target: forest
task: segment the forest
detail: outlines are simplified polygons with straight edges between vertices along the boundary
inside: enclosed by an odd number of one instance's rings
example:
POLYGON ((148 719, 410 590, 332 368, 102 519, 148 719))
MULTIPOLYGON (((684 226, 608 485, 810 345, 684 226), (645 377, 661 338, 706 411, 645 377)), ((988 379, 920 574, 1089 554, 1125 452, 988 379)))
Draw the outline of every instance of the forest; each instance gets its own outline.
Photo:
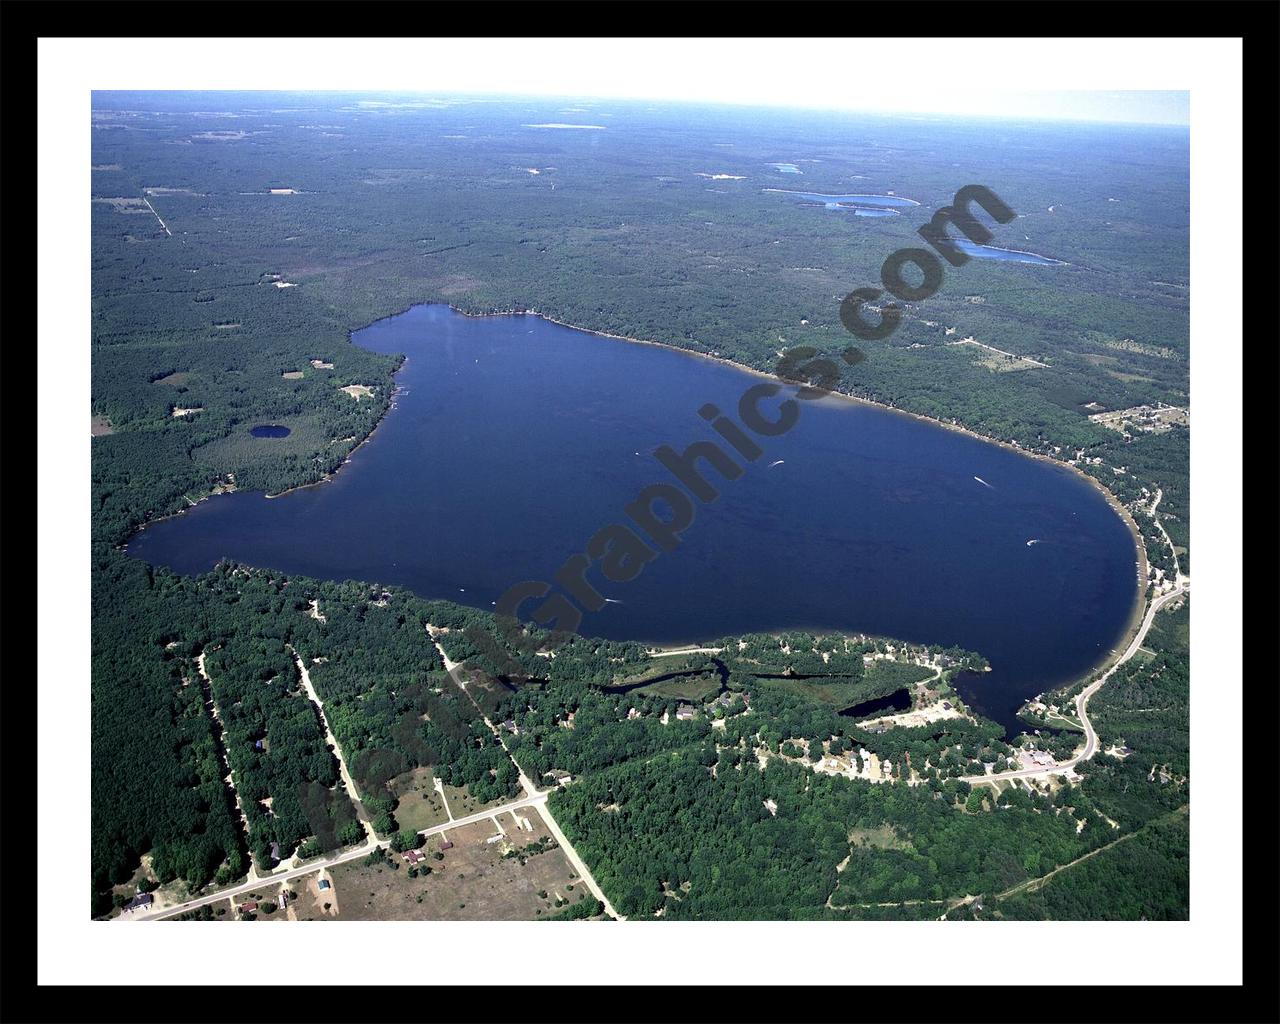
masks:
MULTIPOLYGON (((640 644, 576 637, 551 659, 511 647, 486 612, 358 582, 300 580, 232 564, 191 579, 129 559, 119 547, 141 525, 228 488, 276 493, 332 474, 392 408, 398 360, 351 345, 349 331, 422 301, 445 301, 469 313, 532 309, 584 328, 660 342, 766 370, 789 344, 836 353, 849 342, 837 311, 843 294, 875 280, 879 264, 964 183, 985 182, 1019 213, 994 242, 1063 260, 1054 268, 970 260, 929 301, 905 305, 903 327, 843 373, 838 389, 1076 463, 1134 509, 1162 491, 1161 517, 1189 567, 1188 430, 1123 438, 1088 419, 1094 411, 1189 401, 1187 150, 1184 130, 906 123, 838 115, 707 111, 692 124, 686 114, 619 103, 606 132, 539 132, 521 126, 557 118, 529 103, 376 108, 339 98, 205 95, 100 93, 93 96, 92 247, 92 573, 92 896, 98 914, 148 854, 153 876, 196 889, 232 879, 294 847, 314 854, 362 835, 297 667, 305 664, 379 836, 397 832, 393 779, 419 766, 487 801, 517 791, 515 770, 473 703, 520 728, 507 739, 526 771, 569 770, 577 780, 552 796, 557 815, 622 912, 670 917, 910 916, 918 910, 859 905, 1005 889, 1099 846, 1119 829, 1134 837, 1000 907, 1007 916, 1186 916, 1184 817, 1188 769, 1185 625, 1160 625, 1153 659, 1135 660, 1095 698, 1100 733, 1134 753, 1093 760, 1080 787, 990 805, 954 780, 1012 750, 994 725, 954 718, 929 729, 866 733, 836 709, 917 681, 912 667, 868 669, 864 639, 741 637, 723 657, 735 703, 679 721, 672 695, 605 690, 659 672, 640 644), (808 771, 797 740, 928 768, 925 786, 872 785, 808 771), (883 219, 850 218, 763 189, 797 188, 911 195, 925 210, 883 219), (445 675, 428 622, 448 655, 479 675, 472 695, 445 675), (268 448, 250 443, 250 426, 283 423, 292 433, 268 448), (514 655, 524 675, 504 676, 475 635, 514 655), (753 744, 775 753, 762 773, 743 768, 753 744), (209 113, 236 113, 236 132, 209 132, 209 113), (1043 365, 993 358, 967 337, 1043 365), (798 160, 799 180, 769 165, 798 160), (146 196, 169 229, 134 201, 146 196)), ((1168 564, 1160 533, 1139 514, 1152 564, 1168 564)))

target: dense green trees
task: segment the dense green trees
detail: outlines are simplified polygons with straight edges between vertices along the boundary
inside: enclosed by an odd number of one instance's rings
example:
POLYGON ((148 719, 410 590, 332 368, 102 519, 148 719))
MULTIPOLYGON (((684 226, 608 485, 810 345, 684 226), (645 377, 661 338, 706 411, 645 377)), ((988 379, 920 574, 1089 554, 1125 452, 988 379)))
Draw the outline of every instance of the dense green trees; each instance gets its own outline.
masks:
POLYGON ((621 914, 678 918, 813 918, 858 912, 858 904, 946 897, 1004 888, 1076 857, 1106 836, 1091 827, 1079 834, 1069 816, 1040 809, 1011 807, 999 813, 964 814, 925 788, 877 785, 816 774, 775 760, 761 773, 753 766, 711 774, 693 757, 679 751, 669 757, 629 762, 592 775, 552 795, 552 810, 621 914), (861 832, 878 830, 887 823, 889 836, 870 846, 855 837, 861 832), (776 817, 764 802, 776 804, 776 817))
MULTIPOLYGON (((1186 138, 1178 133, 1019 129, 1017 162, 976 128, 713 111, 675 147, 661 114, 632 110, 625 129, 529 140, 523 109, 323 110, 343 145, 308 128, 318 111, 238 110, 252 140, 211 141, 177 96, 152 97, 164 115, 134 114, 143 131, 94 131, 94 197, 151 195, 174 235, 159 232, 155 218, 93 203, 92 412, 108 417, 115 433, 93 439, 93 887, 98 910, 148 851, 159 880, 237 878, 274 843, 309 854, 362 838, 290 652, 303 659, 374 824, 396 831, 389 780, 417 765, 485 800, 517 791, 516 772, 471 702, 519 725, 510 745, 530 775, 558 767, 581 777, 555 797, 628 912, 683 916, 820 915, 833 892, 839 906, 1020 880, 1091 844, 1095 833, 1157 821, 1186 796, 1186 655, 1171 645, 1125 667, 1093 701, 1101 733, 1135 753, 1091 762, 1070 800, 1085 829, 1072 839, 1065 814, 1010 796, 998 811, 963 811, 968 789, 951 778, 1005 750, 985 724, 867 734, 831 710, 906 682, 835 637, 753 638, 727 657, 731 688, 751 692, 751 712, 733 704, 713 733, 707 716, 659 724, 675 699, 598 690, 653 671, 641 645, 577 638, 552 660, 512 649, 523 674, 460 691, 446 675, 424 626, 441 626, 448 655, 491 677, 501 673, 466 627, 493 635, 488 613, 364 586, 281 579, 228 566, 193 581, 128 560, 115 548, 139 525, 226 486, 275 492, 333 472, 390 407, 396 359, 350 345, 346 332, 418 301, 441 298, 471 313, 531 307, 588 328, 659 341, 768 371, 782 342, 832 351, 847 344, 837 298, 872 279, 885 255, 913 239, 920 217, 865 219, 800 206, 761 187, 797 184, 768 171, 781 140, 805 163, 804 188, 839 192, 855 179, 936 205, 967 181, 987 181, 1021 216, 996 242, 1029 247, 1070 264, 1051 268, 969 262, 927 303, 907 305, 903 327, 843 374, 840 389, 1064 458, 1081 449, 1104 463, 1089 470, 1125 502, 1162 488, 1161 515, 1176 544, 1188 546, 1187 431, 1125 439, 1089 421, 1088 410, 1187 400, 1186 138), (935 767, 928 787, 867 787, 773 762, 763 774, 738 767, 792 739, 935 767), (1042 368, 993 373, 973 347, 950 344, 967 335, 1050 364, 1042 368), (890 823, 901 845, 850 849, 846 829, 890 823), (251 443, 249 426, 283 421, 293 433, 268 447, 251 443), (242 793, 249 843, 223 779, 223 749, 242 793), (204 653, 221 727, 206 707, 196 659, 204 653), (723 167, 745 177, 710 190, 702 173, 723 167), (442 140, 469 123, 485 125, 461 146, 442 140), (597 810, 595 797, 626 797, 617 815, 597 810), (357 402, 340 387, 367 384, 373 397, 357 402), (300 195, 266 196, 268 182, 301 189, 300 195)), ((1089 862, 1089 874, 1144 871, 1177 885, 1177 842, 1152 830, 1089 862), (1142 857, 1159 849, 1169 873, 1142 857)), ((1026 913, 1060 913, 1063 873, 1026 913)), ((1136 894, 1123 914, 1177 912, 1136 894)), ((134 103, 101 93, 94 105, 134 103)))

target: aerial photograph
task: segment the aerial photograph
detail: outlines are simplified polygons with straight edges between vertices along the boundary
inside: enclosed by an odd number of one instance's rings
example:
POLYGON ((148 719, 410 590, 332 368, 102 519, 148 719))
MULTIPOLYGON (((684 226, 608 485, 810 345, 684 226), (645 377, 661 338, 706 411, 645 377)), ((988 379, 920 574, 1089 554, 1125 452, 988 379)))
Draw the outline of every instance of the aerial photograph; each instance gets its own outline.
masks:
POLYGON ((578 95, 457 92, 95 90, 84 113, 93 151, 89 195, 60 197, 91 215, 91 503, 91 879, 83 917, 100 922, 593 921, 1083 921, 1185 921, 1190 917, 1190 128, 1187 92, 1112 94, 1107 109, 1046 93, 1043 112, 939 114, 602 96, 585 81, 578 95))

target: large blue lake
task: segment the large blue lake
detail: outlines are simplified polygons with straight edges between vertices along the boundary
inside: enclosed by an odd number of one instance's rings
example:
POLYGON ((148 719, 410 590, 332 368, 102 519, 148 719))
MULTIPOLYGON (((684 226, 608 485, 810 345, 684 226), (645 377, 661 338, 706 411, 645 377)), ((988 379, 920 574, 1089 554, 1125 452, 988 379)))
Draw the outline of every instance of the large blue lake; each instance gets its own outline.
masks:
MULTIPOLYGON (((1097 490, 1066 469, 897 413, 829 396, 802 404, 798 424, 782 437, 758 439, 765 454, 730 482, 706 470, 721 497, 701 506, 676 551, 662 554, 629 584, 609 584, 595 572, 589 577, 613 603, 585 617, 581 633, 670 644, 790 627, 872 633, 975 649, 989 658, 993 671, 961 680, 962 694, 983 712, 1012 729, 1015 709, 1028 695, 1083 674, 1116 644, 1138 597, 1134 541, 1097 490)), ((603 525, 626 520, 622 510, 646 485, 673 479, 652 453, 664 443, 680 451, 694 441, 719 439, 697 412, 708 401, 735 415, 741 393, 762 380, 725 364, 665 348, 604 339, 529 315, 467 318, 444 306, 427 304, 354 333, 353 342, 382 353, 407 353, 396 404, 372 437, 329 482, 269 500, 254 492, 218 496, 143 531, 129 545, 130 554, 189 574, 206 570, 222 557, 297 574, 405 585, 421 595, 489 608, 512 583, 551 575, 603 525)))

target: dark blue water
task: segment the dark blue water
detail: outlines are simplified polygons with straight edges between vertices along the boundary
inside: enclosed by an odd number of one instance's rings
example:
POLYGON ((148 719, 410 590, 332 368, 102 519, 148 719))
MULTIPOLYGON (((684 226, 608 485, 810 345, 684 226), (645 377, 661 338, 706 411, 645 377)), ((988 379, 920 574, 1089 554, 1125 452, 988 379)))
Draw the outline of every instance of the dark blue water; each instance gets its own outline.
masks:
POLYGON ((290 428, 280 425, 258 425, 251 428, 250 432, 252 436, 263 438, 280 438, 288 436, 291 432, 290 428))
POLYGON ((884 712, 899 712, 908 710, 912 704, 910 692, 904 688, 882 697, 866 701, 841 710, 839 714, 846 717, 861 718, 869 717, 884 712))
MULTIPOLYGON (((595 570, 588 576, 613 603, 584 617, 583 633, 672 644, 782 628, 858 631, 978 650, 994 668, 961 684, 965 698, 1016 732, 1014 711, 1023 698, 1088 671, 1116 642, 1137 599, 1134 544, 1125 526, 1094 488, 1066 469, 890 411, 829 397, 803 404, 797 426, 779 438, 758 438, 765 454, 734 481, 705 470, 721 497, 698 508, 676 551, 659 555, 633 582, 610 585, 595 570)), ((627 522, 622 508, 646 485, 673 480, 651 453, 664 442, 681 451, 693 441, 718 439, 697 411, 708 401, 735 415, 740 395, 763 378, 674 350, 601 338, 530 316, 466 318, 442 305, 421 306, 353 334, 354 342, 383 353, 406 352, 398 401, 371 438, 329 482, 269 500, 252 492, 219 496, 145 530, 129 543, 130 554, 191 574, 224 557, 297 574, 405 585, 422 595, 489 608, 510 585, 526 579, 546 579, 608 522, 627 522)))

